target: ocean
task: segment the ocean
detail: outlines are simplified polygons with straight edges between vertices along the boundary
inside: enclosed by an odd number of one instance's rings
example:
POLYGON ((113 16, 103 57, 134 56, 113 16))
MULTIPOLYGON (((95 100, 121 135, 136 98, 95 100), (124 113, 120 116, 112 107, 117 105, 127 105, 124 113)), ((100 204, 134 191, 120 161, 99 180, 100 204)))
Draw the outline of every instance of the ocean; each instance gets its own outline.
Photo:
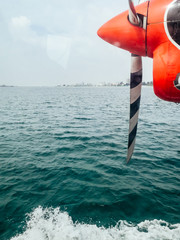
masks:
POLYGON ((0 87, 0 240, 7 240, 133 240, 180 240, 180 118, 179 105, 160 100, 154 95, 152 87, 143 86, 141 105, 135 150, 130 163, 126 164, 129 112, 129 87, 0 87))

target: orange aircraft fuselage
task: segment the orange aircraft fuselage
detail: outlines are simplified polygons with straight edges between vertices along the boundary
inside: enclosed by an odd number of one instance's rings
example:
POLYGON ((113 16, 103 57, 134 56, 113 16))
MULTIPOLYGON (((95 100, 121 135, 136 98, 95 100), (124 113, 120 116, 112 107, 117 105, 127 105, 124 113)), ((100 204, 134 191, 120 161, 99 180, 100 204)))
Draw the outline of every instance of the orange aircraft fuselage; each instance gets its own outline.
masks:
POLYGON ((142 23, 141 27, 132 25, 129 21, 128 18, 129 11, 125 11, 104 24, 98 31, 98 35, 103 39, 111 44, 135 54, 142 56, 147 56, 153 59, 153 81, 154 91, 157 96, 164 100, 180 103, 180 12, 180 0, 150 0, 136 6, 136 11, 142 23))

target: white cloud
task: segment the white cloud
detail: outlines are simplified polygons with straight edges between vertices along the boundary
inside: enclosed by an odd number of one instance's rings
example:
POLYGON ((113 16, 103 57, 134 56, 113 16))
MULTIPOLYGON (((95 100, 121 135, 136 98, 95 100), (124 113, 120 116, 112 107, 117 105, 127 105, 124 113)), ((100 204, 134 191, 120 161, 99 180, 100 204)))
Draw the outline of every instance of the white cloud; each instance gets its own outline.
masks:
POLYGON ((33 45, 41 47, 45 47, 45 41, 44 37, 37 35, 37 33, 31 29, 31 21, 28 17, 24 16, 19 16, 17 17, 12 17, 9 26, 9 30, 12 36, 15 41, 20 41, 33 45))
POLYGON ((21 16, 17 17, 13 17, 11 20, 13 26, 19 28, 25 28, 29 26, 30 26, 31 22, 30 19, 29 19, 25 16, 21 16))

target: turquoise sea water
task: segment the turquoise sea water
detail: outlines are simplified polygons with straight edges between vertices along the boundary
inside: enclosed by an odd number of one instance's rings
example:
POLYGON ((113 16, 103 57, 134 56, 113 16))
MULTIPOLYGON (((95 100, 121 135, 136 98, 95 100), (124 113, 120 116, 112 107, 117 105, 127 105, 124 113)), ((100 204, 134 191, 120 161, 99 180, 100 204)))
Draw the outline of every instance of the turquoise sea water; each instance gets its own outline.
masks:
POLYGON ((135 151, 131 162, 127 165, 125 161, 127 149, 129 106, 129 87, 104 88, 96 87, 80 88, 62 88, 58 87, 46 88, 15 87, 13 88, 0 88, 0 240, 7 240, 97 240, 125 240, 136 239, 140 240, 153 239, 170 239, 175 240, 180 239, 180 116, 179 105, 162 101, 155 96, 151 87, 143 87, 142 92, 141 110, 135 151))

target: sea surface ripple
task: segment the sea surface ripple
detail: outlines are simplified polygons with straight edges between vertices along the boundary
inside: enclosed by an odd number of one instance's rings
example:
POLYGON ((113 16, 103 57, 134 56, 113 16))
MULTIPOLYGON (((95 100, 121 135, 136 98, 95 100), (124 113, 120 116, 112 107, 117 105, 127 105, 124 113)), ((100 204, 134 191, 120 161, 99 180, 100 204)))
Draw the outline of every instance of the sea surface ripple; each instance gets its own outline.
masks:
POLYGON ((135 151, 130 163, 126 164, 129 113, 129 87, 14 87, 12 88, 0 88, 0 219, 0 239, 5 240, 11 239, 16 240, 53 240, 57 239, 68 240, 101 239, 105 240, 118 239, 167 239, 180 240, 180 121, 179 105, 162 101, 154 95, 152 87, 143 87, 141 107, 135 151))

